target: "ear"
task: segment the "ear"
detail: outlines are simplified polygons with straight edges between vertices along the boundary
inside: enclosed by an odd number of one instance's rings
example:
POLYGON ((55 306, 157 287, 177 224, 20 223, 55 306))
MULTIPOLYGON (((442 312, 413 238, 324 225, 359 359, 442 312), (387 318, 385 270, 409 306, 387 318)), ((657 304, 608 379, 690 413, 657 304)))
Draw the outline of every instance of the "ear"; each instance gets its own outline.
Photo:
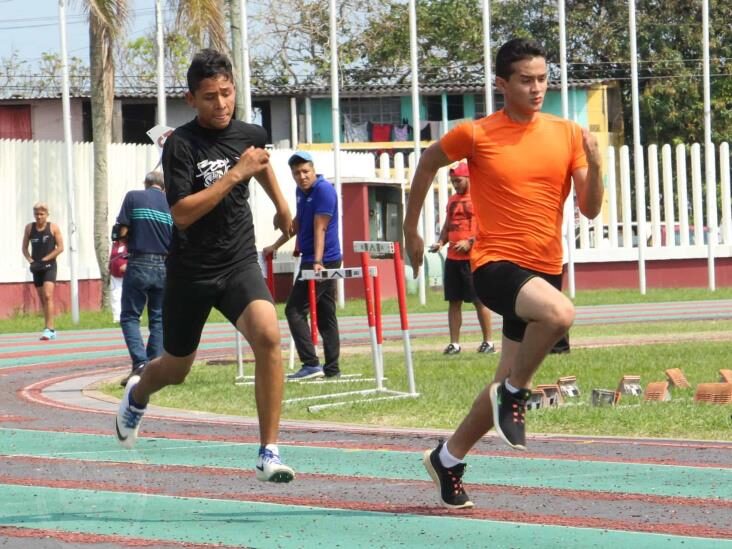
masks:
POLYGON ((497 76, 495 78, 495 82, 496 88, 497 88, 502 91, 505 91, 508 82, 504 78, 497 76))
POLYGON ((195 108, 195 98, 193 94, 189 91, 187 91, 185 95, 185 98, 187 103, 191 108, 195 108))

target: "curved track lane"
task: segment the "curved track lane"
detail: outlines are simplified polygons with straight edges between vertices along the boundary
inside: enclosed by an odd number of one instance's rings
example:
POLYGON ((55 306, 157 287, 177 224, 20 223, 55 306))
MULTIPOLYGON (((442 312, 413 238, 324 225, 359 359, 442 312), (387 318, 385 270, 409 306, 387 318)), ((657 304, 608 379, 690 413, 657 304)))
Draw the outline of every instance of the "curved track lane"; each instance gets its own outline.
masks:
MULTIPOLYGON (((127 368, 126 353, 118 330, 65 332, 56 342, 39 342, 31 335, 0 335, 0 543, 5 547, 386 547, 528 547, 532 546, 593 547, 732 547, 732 442, 532 436, 529 453, 513 453, 492 437, 486 437, 471 455, 467 487, 477 507, 472 511, 449 512, 436 505, 435 490, 421 466, 421 453, 445 432, 358 427, 312 422, 284 422, 281 437, 283 453, 298 475, 290 485, 266 485, 255 480, 252 468, 257 445, 257 425, 252 419, 151 408, 145 419, 137 448, 131 451, 118 447, 111 427, 116 404, 84 390, 99 380, 121 375, 127 368)), ((682 319, 732 318, 732 301, 579 308, 577 323, 682 319)), ((201 356, 219 358, 233 354, 232 329, 214 324, 205 331, 201 356)), ((445 314, 412 315, 414 335, 444 333, 445 314)), ((354 344, 365 341, 360 319, 342 319, 344 339, 354 344)), ((388 316, 385 323, 387 337, 398 336, 398 318, 388 316)))

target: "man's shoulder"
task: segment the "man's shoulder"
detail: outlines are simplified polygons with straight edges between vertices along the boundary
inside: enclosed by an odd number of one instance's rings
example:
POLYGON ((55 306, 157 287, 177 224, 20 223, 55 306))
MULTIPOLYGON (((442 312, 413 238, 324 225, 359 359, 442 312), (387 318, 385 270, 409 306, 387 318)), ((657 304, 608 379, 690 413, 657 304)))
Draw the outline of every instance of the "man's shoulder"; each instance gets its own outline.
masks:
POLYGON ((255 142, 261 142, 262 145, 266 144, 267 138, 267 131, 261 126, 256 124, 248 123, 240 120, 234 119, 227 130, 237 137, 245 137, 250 139, 255 142))

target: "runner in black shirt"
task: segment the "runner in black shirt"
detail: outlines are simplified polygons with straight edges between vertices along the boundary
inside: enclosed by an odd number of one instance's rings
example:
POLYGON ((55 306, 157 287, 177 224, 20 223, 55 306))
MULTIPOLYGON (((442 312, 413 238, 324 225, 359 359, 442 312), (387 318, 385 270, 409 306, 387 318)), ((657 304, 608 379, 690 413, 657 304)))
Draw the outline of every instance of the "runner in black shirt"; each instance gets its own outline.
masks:
POLYGON ((280 462, 277 444, 284 376, 281 360, 280 335, 275 309, 257 261, 252 216, 248 203, 250 178, 255 176, 276 207, 275 226, 287 234, 292 234, 292 217, 269 162, 269 154, 264 148, 267 137, 262 127, 233 120, 235 93, 231 64, 225 56, 213 50, 204 50, 195 56, 189 68, 187 101, 197 112, 197 118, 174 131, 164 144, 163 159, 166 193, 175 225, 168 263, 163 312, 163 356, 150 362, 139 375, 129 378, 116 421, 117 437, 123 445, 130 447, 135 443, 140 422, 150 395, 169 385, 183 383, 193 363, 203 327, 212 307, 221 311, 249 341, 255 355, 256 395, 261 440, 256 475, 259 480, 288 483, 294 476, 293 470, 280 462))

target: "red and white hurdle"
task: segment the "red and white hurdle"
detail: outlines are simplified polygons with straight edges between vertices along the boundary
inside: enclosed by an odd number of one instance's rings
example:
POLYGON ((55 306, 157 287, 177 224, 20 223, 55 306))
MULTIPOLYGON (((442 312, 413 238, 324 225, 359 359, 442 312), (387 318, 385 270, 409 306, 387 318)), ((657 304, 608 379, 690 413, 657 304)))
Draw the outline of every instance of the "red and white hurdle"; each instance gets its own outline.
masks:
MULTIPOLYGON (((311 270, 304 270, 301 277, 311 283, 311 323, 314 306, 314 285, 317 280, 331 279, 362 278, 363 282, 372 358, 376 387, 371 389, 333 393, 284 400, 284 404, 300 402, 324 400, 368 394, 369 398, 319 404, 307 407, 309 411, 314 412, 327 408, 346 405, 354 403, 417 397, 413 366, 406 300, 406 291, 404 279, 404 265, 398 243, 375 241, 355 241, 353 250, 361 255, 361 267, 322 270, 317 273, 311 270), (408 392, 387 389, 384 384, 383 332, 381 312, 381 284, 378 269, 370 264, 371 254, 393 258, 397 289, 406 370, 408 385, 408 392)), ((312 323, 311 330, 316 331, 312 323)))

